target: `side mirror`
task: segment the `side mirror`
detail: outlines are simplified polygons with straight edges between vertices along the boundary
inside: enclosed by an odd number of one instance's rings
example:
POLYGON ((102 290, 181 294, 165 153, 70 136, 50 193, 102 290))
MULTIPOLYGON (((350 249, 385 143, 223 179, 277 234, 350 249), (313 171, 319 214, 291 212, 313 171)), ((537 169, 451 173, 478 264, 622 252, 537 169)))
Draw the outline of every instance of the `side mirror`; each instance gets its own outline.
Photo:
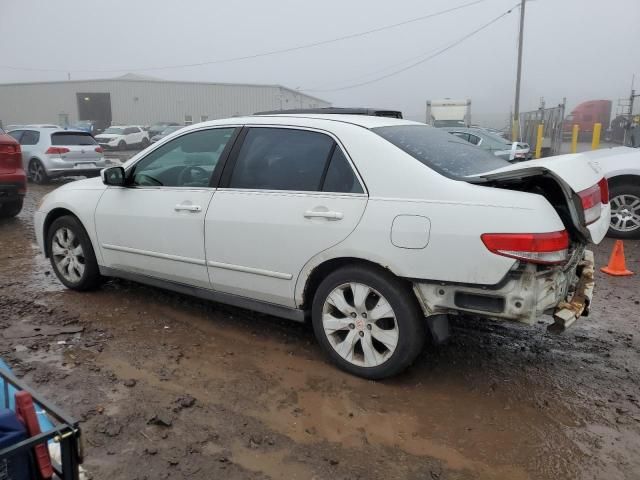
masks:
POLYGON ((125 171, 123 167, 119 166, 115 166, 113 167, 106 168, 100 171, 102 180, 105 185, 114 186, 125 186, 125 171))

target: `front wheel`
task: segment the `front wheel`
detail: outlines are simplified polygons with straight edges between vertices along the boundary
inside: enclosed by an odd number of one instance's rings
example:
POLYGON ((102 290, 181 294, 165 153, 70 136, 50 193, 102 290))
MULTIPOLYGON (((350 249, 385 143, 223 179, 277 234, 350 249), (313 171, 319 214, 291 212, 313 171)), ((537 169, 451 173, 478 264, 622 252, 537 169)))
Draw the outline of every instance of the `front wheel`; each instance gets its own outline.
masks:
POLYGON ((339 269, 327 276, 319 286, 314 298, 312 309, 312 319, 315 335, 324 351, 342 369, 352 374, 369 379, 380 379, 398 374, 409 366, 422 350, 426 335, 424 319, 416 300, 409 288, 391 274, 376 268, 365 266, 352 266, 339 269))
POLYGON ((640 238, 640 185, 627 184, 613 185, 610 190, 611 220, 609 231, 609 235, 613 237, 625 239, 635 239, 640 238))
POLYGON ((100 284, 101 277, 93 248, 87 233, 78 219, 72 216, 64 216, 55 220, 51 225, 47 233, 47 240, 48 254, 53 270, 60 281, 68 288, 81 291, 93 289, 100 284))

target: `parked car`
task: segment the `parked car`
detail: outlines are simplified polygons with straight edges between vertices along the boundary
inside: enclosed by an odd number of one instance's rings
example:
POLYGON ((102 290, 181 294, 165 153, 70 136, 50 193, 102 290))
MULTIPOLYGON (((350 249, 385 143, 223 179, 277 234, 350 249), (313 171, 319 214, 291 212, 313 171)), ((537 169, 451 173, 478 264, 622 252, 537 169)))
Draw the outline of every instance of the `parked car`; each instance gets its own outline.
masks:
POLYGON ((94 136, 100 134, 103 130, 98 127, 98 122, 91 120, 81 120, 70 125, 70 128, 77 130, 85 131, 89 133, 94 136))
POLYGON ((167 127, 174 126, 178 126, 180 125, 176 122, 158 122, 158 123, 151 125, 148 129, 149 136, 152 138, 157 135, 161 134, 167 127))
MULTIPOLYGON (((500 136, 481 128, 442 127, 443 130, 448 132, 491 153, 496 156, 505 160, 510 160, 512 153, 512 149, 513 143, 500 136)), ((532 158, 529 145, 525 143, 517 143, 516 149, 514 153, 513 161, 520 161, 532 158)))
POLYGON ((616 147, 585 152, 583 156, 593 163, 598 164, 604 173, 608 181, 610 189, 611 221, 608 234, 612 237, 627 239, 640 239, 640 150, 636 148, 624 147, 616 147))
POLYGON ((149 133, 145 131, 139 126, 111 126, 102 133, 95 137, 99 144, 106 149, 111 149, 126 150, 135 147, 145 148, 150 144, 149 133))
POLYGON ((170 134, 175 132, 184 127, 180 125, 176 125, 174 126, 170 126, 166 128, 160 133, 153 136, 150 141, 152 144, 156 142, 170 134))
POLYGON ((555 311, 556 328, 566 328, 587 310, 593 285, 593 254, 586 249, 589 242, 601 242, 611 221, 606 182, 599 170, 580 155, 511 164, 443 131, 415 122, 383 117, 329 114, 256 116, 204 122, 184 128, 118 166, 102 170, 101 178, 71 182, 46 195, 34 216, 37 243, 49 260, 58 279, 70 289, 87 290, 99 286, 101 276, 120 277, 299 321, 310 318, 319 343, 333 361, 348 372, 368 378, 381 378, 396 374, 408 366, 421 351, 428 329, 437 341, 448 336, 448 314, 464 313, 531 324, 544 312, 555 311))
POLYGON ((14 138, 8 135, 0 127, 0 217, 12 217, 17 215, 21 211, 23 204, 23 200, 26 193, 26 176, 22 166, 20 145, 14 138))
POLYGON ((27 173, 29 179, 38 184, 46 183, 49 179, 66 175, 81 176, 97 176, 100 170, 106 166, 106 161, 103 155, 103 150, 89 133, 82 131, 68 130, 53 128, 25 128, 8 132, 12 137, 20 143, 22 154, 22 164, 27 173))

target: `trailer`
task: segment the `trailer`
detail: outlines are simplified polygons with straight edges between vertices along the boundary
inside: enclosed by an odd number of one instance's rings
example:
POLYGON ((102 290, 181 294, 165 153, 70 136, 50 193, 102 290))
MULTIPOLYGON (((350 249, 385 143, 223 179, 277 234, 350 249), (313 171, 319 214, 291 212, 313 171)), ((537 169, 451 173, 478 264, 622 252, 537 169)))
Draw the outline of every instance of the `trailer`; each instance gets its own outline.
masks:
POLYGON ((435 127, 471 127, 471 99, 457 100, 447 98, 440 100, 427 100, 426 105, 426 123, 435 127))

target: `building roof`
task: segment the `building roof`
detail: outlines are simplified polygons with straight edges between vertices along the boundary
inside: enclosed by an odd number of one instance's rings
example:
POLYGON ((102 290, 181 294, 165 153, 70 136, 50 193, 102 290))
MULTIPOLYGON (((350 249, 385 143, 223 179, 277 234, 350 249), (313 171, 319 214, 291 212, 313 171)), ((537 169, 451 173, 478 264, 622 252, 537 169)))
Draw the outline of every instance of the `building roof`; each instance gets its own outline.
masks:
POLYGON ((176 80, 167 80, 151 76, 128 73, 121 76, 110 78, 82 79, 83 80, 58 80, 52 81, 30 82, 0 83, 0 87, 7 86, 41 85, 54 84, 66 84, 96 82, 145 82, 196 85, 207 85, 211 86, 216 85, 227 86, 250 87, 261 87, 278 88, 282 90, 301 95, 326 103, 332 103, 308 94, 302 91, 296 90, 277 84, 259 84, 241 83, 219 82, 207 82, 176 80))

